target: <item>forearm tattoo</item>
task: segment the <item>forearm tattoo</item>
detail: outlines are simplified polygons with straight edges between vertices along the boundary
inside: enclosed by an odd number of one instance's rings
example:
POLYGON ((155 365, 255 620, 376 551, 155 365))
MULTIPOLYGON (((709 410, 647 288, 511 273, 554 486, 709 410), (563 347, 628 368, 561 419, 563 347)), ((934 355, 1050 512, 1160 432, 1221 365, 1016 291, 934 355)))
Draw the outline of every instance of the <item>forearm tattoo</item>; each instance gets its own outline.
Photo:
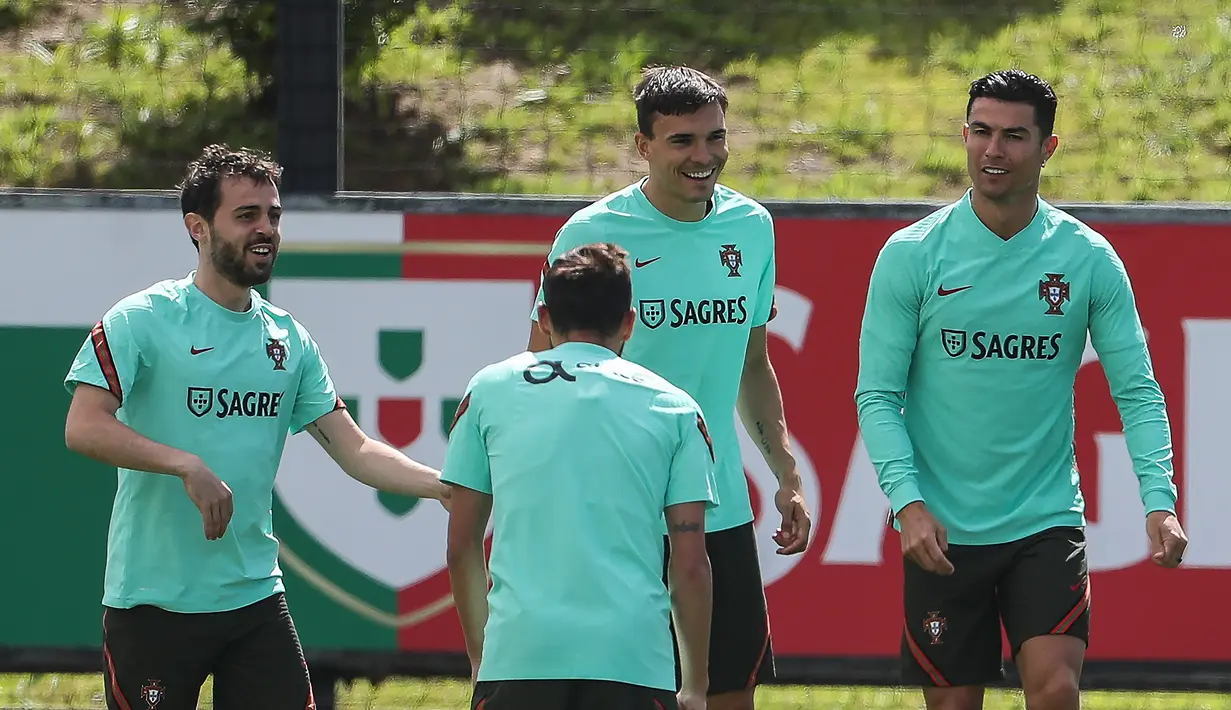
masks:
POLYGON ((755 425, 757 431, 760 438, 760 446, 766 455, 772 455, 772 450, 769 438, 766 434, 763 422, 758 421, 755 425))

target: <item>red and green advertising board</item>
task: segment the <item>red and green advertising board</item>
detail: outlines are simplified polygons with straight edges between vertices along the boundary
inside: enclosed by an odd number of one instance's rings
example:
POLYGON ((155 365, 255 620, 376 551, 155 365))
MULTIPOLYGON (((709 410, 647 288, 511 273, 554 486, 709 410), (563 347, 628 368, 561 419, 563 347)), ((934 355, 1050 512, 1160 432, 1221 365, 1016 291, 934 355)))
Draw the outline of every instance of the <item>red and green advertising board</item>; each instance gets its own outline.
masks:
MULTIPOLYGON (((1166 572, 1150 563, 1137 491, 1117 412, 1092 348, 1076 378, 1076 448, 1088 507, 1093 599, 1092 663, 1184 664, 1231 669, 1231 616, 1224 612, 1231 590, 1231 476, 1226 463, 1231 457, 1231 305, 1225 268, 1231 261, 1231 220, 1134 221, 1104 207, 1089 220, 1112 241, 1129 268, 1173 426, 1180 513, 1192 540, 1183 568, 1166 572)), ((443 458, 446 428, 469 376, 483 365, 524 349, 542 256, 569 209, 538 205, 519 211, 445 209, 290 210, 284 224, 284 252, 266 293, 308 326, 328 359, 337 387, 363 428, 416 458, 437 466, 443 458)), ((9 657, 52 659, 56 653, 96 649, 100 641, 101 571, 115 472, 64 450, 63 423, 68 399, 60 382, 88 329, 119 296, 193 269, 196 257, 174 209, 21 209, 0 210, 6 233, 0 247, 0 362, 7 376, 8 416, 0 431, 7 485, 0 506, 7 541, 0 594, 0 647, 9 657)), ((886 505, 858 434, 853 403, 860 319, 869 272, 881 243, 915 213, 797 207, 777 210, 779 316, 770 324, 770 345, 815 525, 809 551, 793 558, 771 554, 775 515, 762 507, 773 491, 773 477, 746 439, 744 459, 754 502, 776 652, 800 677, 815 677, 808 667, 845 658, 886 664, 899 652, 901 562, 896 534, 884 525, 886 505)), ((275 518, 291 607, 310 655, 335 659, 385 658, 456 659, 463 645, 445 571, 445 511, 434 503, 378 494, 345 476, 309 437, 296 435, 288 443, 276 487, 275 518)))

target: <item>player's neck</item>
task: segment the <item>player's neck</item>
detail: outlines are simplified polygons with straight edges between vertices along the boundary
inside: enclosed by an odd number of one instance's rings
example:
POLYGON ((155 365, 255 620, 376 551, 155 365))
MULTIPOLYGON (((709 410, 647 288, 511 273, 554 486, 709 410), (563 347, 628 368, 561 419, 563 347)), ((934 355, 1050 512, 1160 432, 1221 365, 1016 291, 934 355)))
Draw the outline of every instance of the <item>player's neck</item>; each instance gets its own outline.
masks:
POLYGON ((247 311, 251 305, 251 296, 249 290, 232 283, 210 269, 199 267, 194 278, 194 285, 211 300, 226 309, 241 313, 247 311))
POLYGON ((709 202, 698 203, 679 201, 659 193, 651 176, 643 183, 642 191, 651 204, 660 212, 666 216, 679 222, 696 222, 702 220, 709 211, 709 202))
POLYGON ((570 333, 565 336, 556 335, 553 339, 553 348, 568 343, 582 343, 600 346, 615 353, 619 353, 621 346, 621 342, 619 338, 606 337, 596 334, 580 332, 570 333))
POLYGON ((991 231, 1002 239, 1006 241, 1023 230, 1033 220, 1038 208, 1037 194, 1025 194, 1020 197, 1003 201, 991 200, 974 191, 971 198, 971 206, 978 219, 991 231))

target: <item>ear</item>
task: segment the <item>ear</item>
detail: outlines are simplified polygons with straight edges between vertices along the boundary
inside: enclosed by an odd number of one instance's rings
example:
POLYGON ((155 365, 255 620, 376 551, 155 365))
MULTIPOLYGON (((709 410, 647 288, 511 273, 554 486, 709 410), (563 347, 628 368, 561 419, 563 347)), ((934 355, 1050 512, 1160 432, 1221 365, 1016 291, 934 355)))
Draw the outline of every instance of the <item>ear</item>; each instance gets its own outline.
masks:
POLYGON ((205 219, 200 215, 196 213, 188 213, 184 218, 184 223, 190 235, 199 243, 209 235, 209 226, 205 219))
POLYGON ((649 160, 652 151, 651 146, 651 139, 641 132, 637 132, 634 137, 635 144, 638 153, 642 159, 649 160))
POLYGON ((1052 135, 1045 141, 1043 153, 1044 157, 1043 160, 1044 164, 1053 156, 1058 146, 1058 138, 1056 135, 1052 135))
POLYGON ((637 316, 637 312, 635 308, 631 308, 626 314, 621 325, 620 338, 621 344, 631 338, 632 332, 635 326, 637 316))
POLYGON ((537 307, 538 320, 537 321, 537 327, 539 331, 550 339, 553 330, 549 313, 544 303, 539 303, 537 307))
POLYGON ((969 124, 964 122, 962 129, 962 135, 963 143, 968 142, 969 134, 969 124))

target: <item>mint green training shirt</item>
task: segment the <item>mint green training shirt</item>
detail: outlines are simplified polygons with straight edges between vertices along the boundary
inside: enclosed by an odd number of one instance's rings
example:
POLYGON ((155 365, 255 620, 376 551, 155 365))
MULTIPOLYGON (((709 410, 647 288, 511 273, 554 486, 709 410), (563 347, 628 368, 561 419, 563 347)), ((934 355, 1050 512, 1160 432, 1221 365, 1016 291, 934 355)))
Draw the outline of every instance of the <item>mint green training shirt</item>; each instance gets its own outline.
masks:
POLYGON ((123 299, 110 308, 82 344, 64 383, 71 394, 80 382, 109 390, 121 401, 116 418, 146 438, 197 455, 232 489, 234 514, 222 539, 211 541, 205 538, 202 518, 178 477, 120 468, 108 535, 103 604, 121 609, 146 604, 177 612, 217 612, 241 608, 284 590, 271 514, 274 480, 289 430, 293 434, 341 405, 323 359, 308 331, 289 314, 251 291, 252 305, 246 312, 234 312, 215 303, 192 283, 193 273, 182 279, 162 281, 123 299))
MULTIPOLYGON (((547 264, 577 246, 600 242, 614 242, 629 252, 634 302, 640 316, 622 356, 647 368, 684 390, 699 403, 711 428, 717 460, 716 475, 721 504, 707 515, 706 529, 710 532, 737 527, 754 519, 737 435, 736 406, 751 328, 765 326, 773 316, 776 272, 774 224, 768 211, 757 202, 725 186, 715 187, 712 210, 699 222, 681 222, 665 216, 645 197, 641 180, 578 211, 559 230, 550 251, 547 264)), ((540 287, 537 303, 544 298, 540 287)), ((537 307, 530 316, 537 320, 537 307)))
POLYGON ((484 368, 469 382, 449 438, 442 479, 492 496, 491 590, 479 680, 558 679, 606 680, 665 690, 675 690, 674 652, 670 628, 671 599, 663 582, 664 544, 661 527, 666 507, 691 502, 717 503, 711 451, 701 410, 690 396, 660 377, 596 344, 567 343, 540 353, 524 353, 484 368))
POLYGON ((1089 334, 1122 417, 1124 434, 1147 512, 1175 509, 1176 489, 1172 481, 1172 444, 1164 398, 1154 374, 1128 275, 1117 253, 1102 235, 1039 198, 1037 214, 1024 231, 1005 241, 986 228, 973 212, 969 192, 962 199, 895 233, 882 248, 872 273, 861 330, 856 400, 860 430, 880 483, 894 513, 920 499, 947 529, 952 544, 992 544, 1016 540, 1053 526, 1083 526, 1085 505, 1074 455, 1074 381, 1089 334))

